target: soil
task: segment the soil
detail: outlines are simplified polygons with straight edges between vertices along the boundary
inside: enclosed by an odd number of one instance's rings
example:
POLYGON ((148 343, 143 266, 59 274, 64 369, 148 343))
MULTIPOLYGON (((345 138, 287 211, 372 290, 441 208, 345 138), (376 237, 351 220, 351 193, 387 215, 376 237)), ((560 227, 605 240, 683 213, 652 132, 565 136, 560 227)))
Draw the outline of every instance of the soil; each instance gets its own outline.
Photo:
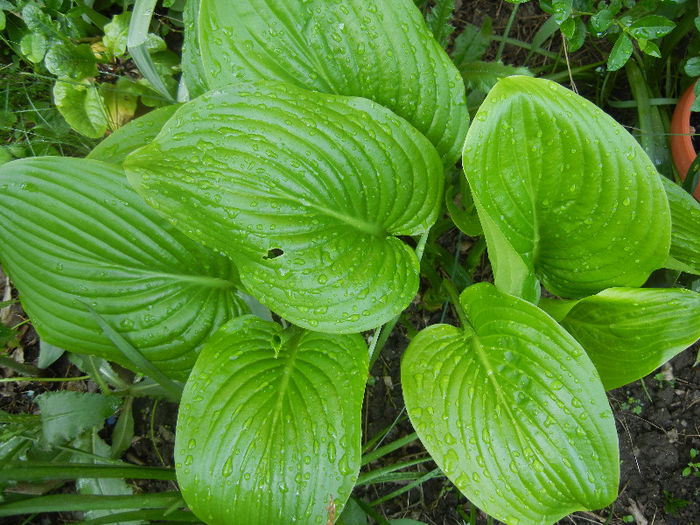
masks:
MULTIPOLYGON (((700 474, 681 475, 690 461, 691 449, 700 450, 700 367, 693 367, 698 351, 697 345, 678 355, 666 365, 643 380, 610 392, 609 399, 615 416, 620 443, 621 459, 620 495, 611 507, 593 512, 580 512, 561 520, 561 524, 619 524, 633 522, 642 525, 696 525, 700 523, 700 474)), ((441 321, 443 310, 428 311, 419 295, 396 328, 372 371, 363 409, 363 427, 365 440, 392 426, 383 443, 388 443, 414 432, 404 411, 399 368, 401 355, 409 341, 407 333, 441 321)), ((375 507, 385 519, 410 518, 433 524, 465 524, 470 512, 470 502, 441 475, 375 507)), ((143 398, 135 401, 134 408, 136 436, 124 458, 135 464, 172 466, 177 405, 143 398)), ((0 409, 15 413, 38 411, 32 400, 47 388, 97 391, 91 380, 66 383, 45 383, 29 382, 0 384, 0 409)), ((513 5, 499 0, 471 0, 463 2, 456 14, 457 26, 468 22, 479 26, 487 15, 493 19, 494 33, 502 35, 513 5)), ((510 36, 529 42, 547 17, 532 3, 520 5, 516 23, 512 27, 510 36)), ((25 324, 17 347, 9 353, 17 362, 35 365, 38 357, 38 338, 31 325, 25 324)), ((405 486, 405 482, 358 487, 352 496, 368 501, 376 500, 405 486)), ((370 464, 369 468, 423 456, 425 452, 419 441, 415 441, 377 462, 370 464)), ((7 519, 1 523, 49 524, 69 522, 79 516, 67 513, 38 515, 30 521, 7 519)), ((64 356, 46 371, 46 376, 61 377, 82 375, 64 356)), ((506 46, 502 61, 512 64, 521 64, 529 52, 513 46, 506 46)), ((570 57, 572 63, 590 63, 601 59, 598 51, 585 48, 570 57)), ((172 485, 145 481, 135 483, 139 490, 145 492, 173 489, 172 485)), ((441 243, 452 254, 457 245, 455 231, 446 234, 441 243)), ((5 324, 12 325, 25 317, 20 307, 16 304, 5 324)), ((543 46, 555 52, 561 51, 561 40, 554 39, 543 46)), ((465 263, 471 243, 465 242, 458 258, 461 264, 465 263)), ((426 473, 436 468, 431 461, 411 468, 426 473)), ((489 280, 488 268, 482 268, 474 281, 489 280)), ((0 267, 0 301, 7 287, 0 267)), ((494 42, 487 52, 487 58, 494 58, 498 44, 494 42)), ((105 428, 101 436, 110 441, 113 424, 105 428)), ((486 524, 486 517, 477 511, 477 523, 486 524)), ((450 311, 444 321, 456 324, 450 311)), ((1 368, 2 375, 9 376, 15 373, 1 368)), ((67 483, 61 490, 70 491, 73 485, 67 483)))

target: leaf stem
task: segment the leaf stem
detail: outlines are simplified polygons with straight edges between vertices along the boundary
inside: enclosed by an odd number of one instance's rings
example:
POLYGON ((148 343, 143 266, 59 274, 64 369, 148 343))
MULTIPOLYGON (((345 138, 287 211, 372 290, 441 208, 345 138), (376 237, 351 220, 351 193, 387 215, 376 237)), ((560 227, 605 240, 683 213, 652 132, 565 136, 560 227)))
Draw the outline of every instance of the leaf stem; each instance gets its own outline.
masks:
POLYGON ((461 324, 463 328, 471 327, 471 324, 468 319, 463 309, 459 300, 459 296, 457 291, 453 283, 448 279, 444 279, 442 283, 442 287, 448 295, 455 309, 461 324))
POLYGON ((89 374, 84 376, 73 377, 59 378, 48 378, 26 377, 18 377, 0 378, 0 383, 19 382, 23 381, 40 382, 65 382, 78 381, 90 379, 89 374))

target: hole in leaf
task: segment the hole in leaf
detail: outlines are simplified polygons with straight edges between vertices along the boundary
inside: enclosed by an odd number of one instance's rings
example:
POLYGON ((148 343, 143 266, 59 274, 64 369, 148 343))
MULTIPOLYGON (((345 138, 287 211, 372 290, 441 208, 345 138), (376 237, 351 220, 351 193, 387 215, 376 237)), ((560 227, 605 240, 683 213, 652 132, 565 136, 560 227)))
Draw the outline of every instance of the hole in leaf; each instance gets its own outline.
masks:
POLYGON ((277 248, 273 248, 269 250, 268 249, 267 255, 262 258, 264 259, 274 259, 283 255, 284 253, 283 249, 277 248))

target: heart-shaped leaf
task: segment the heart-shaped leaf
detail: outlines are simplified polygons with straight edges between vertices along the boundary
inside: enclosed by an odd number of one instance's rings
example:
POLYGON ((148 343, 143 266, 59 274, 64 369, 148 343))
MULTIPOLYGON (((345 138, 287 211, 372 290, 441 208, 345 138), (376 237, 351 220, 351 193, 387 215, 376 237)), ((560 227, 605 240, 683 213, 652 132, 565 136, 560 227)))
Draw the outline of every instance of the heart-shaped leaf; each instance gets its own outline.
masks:
POLYGON ((581 344, 595 365, 606 389, 616 388, 643 377, 695 342, 700 336, 700 294, 689 290, 681 289, 652 289, 612 288, 581 300, 570 310, 561 323, 581 344))
MULTIPOLYGON (((550 291, 561 297, 584 297, 614 286, 640 286, 653 270, 662 267, 669 253, 670 237, 670 216, 666 196, 654 166, 635 139, 610 117, 593 104, 551 81, 526 77, 508 77, 499 81, 480 108, 466 138, 463 163, 474 197, 512 246, 550 291)), ((498 248, 485 226, 487 242, 492 256, 498 248)))
POLYGON ((210 525, 291 523, 326 524, 333 506, 339 514, 353 487, 359 471, 361 452, 361 409, 368 368, 368 350, 360 335, 332 335, 310 332, 294 327, 283 330, 278 324, 250 316, 243 316, 225 325, 205 346, 186 385, 179 412, 175 449, 177 477, 184 497, 193 512, 210 525))
POLYGON ((23 306, 40 336, 51 344, 76 352, 101 356, 129 367, 133 367, 103 333, 84 304, 89 305, 157 367, 173 379, 185 379, 195 360, 197 348, 223 323, 247 310, 236 292, 236 273, 228 259, 199 245, 171 226, 144 203, 128 184, 123 172, 112 165, 94 160, 44 157, 18 160, 0 167, 0 261, 19 291, 23 306))
POLYGON ((422 331, 412 340, 403 357, 401 376, 406 406, 412 423, 426 448, 441 469, 470 500, 490 515, 508 524, 525 523, 551 523, 576 510, 601 508, 615 499, 619 480, 618 445, 614 421, 604 390, 592 363, 577 341, 541 310, 526 301, 499 292, 492 284, 480 283, 466 289, 459 299, 471 325, 461 329, 447 325, 434 325, 422 331))
POLYGON ((453 165, 459 156, 459 150, 469 122, 465 99, 465 89, 460 75, 440 45, 432 36, 420 12, 411 0, 347 0, 341 3, 324 0, 283 0, 272 3, 265 0, 201 0, 199 15, 199 39, 203 64, 211 87, 219 87, 235 81, 276 80, 321 92, 369 98, 399 114, 430 139, 447 165, 453 165))
POLYGON ((146 200, 190 236, 232 257, 248 292, 266 306, 300 326, 325 332, 350 333, 375 327, 397 315, 410 303, 418 288, 418 262, 412 250, 395 236, 425 233, 436 219, 442 197, 443 179, 439 156, 428 140, 405 121, 370 100, 321 94, 282 84, 265 83, 258 85, 242 85, 207 93, 179 109, 151 144, 134 152, 123 162, 130 180, 146 200))

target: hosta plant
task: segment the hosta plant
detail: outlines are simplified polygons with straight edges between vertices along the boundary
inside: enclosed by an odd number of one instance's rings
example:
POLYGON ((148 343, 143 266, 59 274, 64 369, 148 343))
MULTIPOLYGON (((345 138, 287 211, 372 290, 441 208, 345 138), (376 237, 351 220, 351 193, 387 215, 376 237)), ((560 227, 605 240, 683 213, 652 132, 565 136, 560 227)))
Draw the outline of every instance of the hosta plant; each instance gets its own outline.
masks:
POLYGON ((495 86, 469 126, 462 80, 411 1, 281 2, 204 0, 189 3, 183 83, 196 99, 149 114, 116 132, 86 159, 44 158, 13 162, 0 168, 1 259, 40 335, 52 344, 103 357, 147 373, 123 348, 125 342, 169 381, 186 381, 179 411, 175 456, 178 481, 187 505, 206 523, 327 523, 339 516, 360 472, 360 411, 371 354, 360 332, 393 322, 418 291, 421 253, 429 230, 442 213, 444 171, 463 153, 463 201, 472 198, 487 242, 495 283, 478 283, 451 297, 461 325, 435 325, 417 334, 402 359, 402 386, 411 423, 438 466, 473 503, 505 523, 551 523, 573 511, 603 507, 615 500, 620 476, 617 434, 605 391, 644 376, 700 337, 700 295, 689 290, 641 288, 653 270, 664 267, 698 273, 700 262, 697 204, 669 182, 666 186, 637 142, 601 110, 553 82, 525 77, 505 78, 495 86))

